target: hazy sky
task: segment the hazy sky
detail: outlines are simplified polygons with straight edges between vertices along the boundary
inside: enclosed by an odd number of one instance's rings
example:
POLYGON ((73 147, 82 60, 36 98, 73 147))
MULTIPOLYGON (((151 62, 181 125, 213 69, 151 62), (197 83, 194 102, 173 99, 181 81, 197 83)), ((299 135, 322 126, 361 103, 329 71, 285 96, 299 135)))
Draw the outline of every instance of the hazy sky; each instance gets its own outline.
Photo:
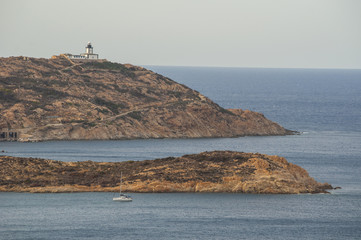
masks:
POLYGON ((55 54, 66 53, 78 54, 83 52, 88 41, 92 42, 95 53, 108 60, 139 65, 221 66, 236 67, 352 68, 361 68, 361 0, 224 0, 104 0, 100 1, 90 0, 63 0, 59 1, 45 0, 0 0, 0 57, 16 56, 49 57, 55 54))

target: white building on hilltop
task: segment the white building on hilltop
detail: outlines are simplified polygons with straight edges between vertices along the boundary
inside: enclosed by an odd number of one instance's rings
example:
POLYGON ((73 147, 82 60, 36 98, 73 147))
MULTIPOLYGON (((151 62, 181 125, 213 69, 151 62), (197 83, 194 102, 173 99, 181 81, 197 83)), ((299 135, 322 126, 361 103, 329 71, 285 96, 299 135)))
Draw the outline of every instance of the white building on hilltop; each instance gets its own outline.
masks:
POLYGON ((88 42, 88 43, 85 49, 86 49, 86 52, 79 55, 68 54, 64 54, 71 59, 82 59, 86 60, 87 59, 91 60, 95 60, 99 59, 99 55, 93 53, 93 48, 90 42, 88 42))

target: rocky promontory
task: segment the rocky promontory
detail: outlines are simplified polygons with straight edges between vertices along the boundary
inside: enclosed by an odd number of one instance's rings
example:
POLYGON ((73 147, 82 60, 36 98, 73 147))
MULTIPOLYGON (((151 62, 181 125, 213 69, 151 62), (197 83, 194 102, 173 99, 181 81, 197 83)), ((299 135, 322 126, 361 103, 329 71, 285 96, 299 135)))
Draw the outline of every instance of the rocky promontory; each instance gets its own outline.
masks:
POLYGON ((95 162, 91 161, 77 162, 66 162, 33 158, 27 158, 0 156, 0 191, 31 192, 52 192, 119 191, 119 185, 121 172, 123 177, 122 190, 126 192, 217 192, 278 194, 323 193, 328 189, 332 189, 332 185, 319 183, 309 176, 307 171, 281 157, 254 153, 248 153, 228 151, 216 151, 182 156, 176 158, 172 157, 153 160, 118 162, 95 162))
POLYGON ((127 64, 114 63, 105 60, 89 61, 77 61, 68 59, 64 56, 59 56, 51 59, 20 57, 0 58, 0 140, 36 141, 53 140, 108 139, 161 138, 233 137, 251 135, 283 135, 292 133, 279 125, 265 118, 262 114, 246 110, 236 109, 224 109, 200 93, 174 81, 144 68, 127 64))

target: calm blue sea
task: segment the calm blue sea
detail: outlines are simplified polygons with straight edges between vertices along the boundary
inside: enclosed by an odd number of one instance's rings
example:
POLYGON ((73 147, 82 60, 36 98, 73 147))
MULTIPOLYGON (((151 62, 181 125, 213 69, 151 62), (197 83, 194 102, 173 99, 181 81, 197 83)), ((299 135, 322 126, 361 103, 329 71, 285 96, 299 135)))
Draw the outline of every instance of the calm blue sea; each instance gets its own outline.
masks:
POLYGON ((33 194, 21 193, 0 193, 0 239, 198 239, 361 239, 361 70, 305 69, 268 69, 173 67, 146 66, 153 70, 197 90, 225 108, 239 108, 262 112, 265 116, 289 129, 299 131, 301 135, 288 136, 211 139, 176 139, 103 141, 55 141, 35 143, 0 143, 0 149, 5 151, 4 155, 47 158, 66 161, 117 161, 150 159, 216 150, 231 150, 275 154, 286 157, 289 161, 305 168, 316 180, 343 187, 329 194, 307 195, 259 195, 237 194, 133 194, 134 201, 130 203, 115 203, 111 200, 114 193, 33 194))

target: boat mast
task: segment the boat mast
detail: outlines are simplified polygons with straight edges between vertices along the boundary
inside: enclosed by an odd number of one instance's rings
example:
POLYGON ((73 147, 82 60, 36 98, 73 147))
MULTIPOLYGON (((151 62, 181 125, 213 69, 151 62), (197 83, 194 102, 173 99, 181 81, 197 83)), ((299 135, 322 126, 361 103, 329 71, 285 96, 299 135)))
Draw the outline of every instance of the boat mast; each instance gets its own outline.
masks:
POLYGON ((122 172, 121 172, 120 185, 120 193, 121 195, 121 191, 122 179, 122 172))

